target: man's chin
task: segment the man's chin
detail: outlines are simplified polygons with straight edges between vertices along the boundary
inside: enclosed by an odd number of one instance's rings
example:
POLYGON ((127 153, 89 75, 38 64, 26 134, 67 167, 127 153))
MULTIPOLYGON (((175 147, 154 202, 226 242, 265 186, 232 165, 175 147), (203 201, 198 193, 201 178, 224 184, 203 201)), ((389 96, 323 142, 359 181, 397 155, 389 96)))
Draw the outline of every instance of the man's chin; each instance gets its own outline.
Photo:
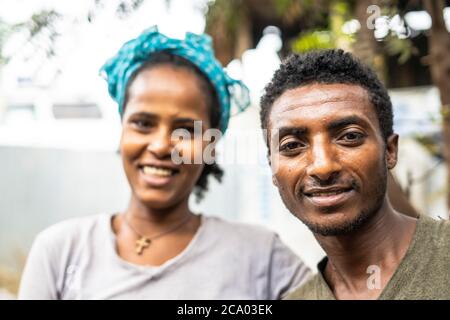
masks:
POLYGON ((349 218, 337 219, 334 221, 329 221, 334 219, 329 218, 317 221, 312 221, 305 219, 300 218, 301 221, 315 234, 323 236, 338 236, 347 235, 357 231, 360 229, 370 220, 371 216, 363 213, 362 213, 357 216, 350 219, 349 218))
POLYGON ((323 225, 319 224, 307 223, 304 222, 307 227, 315 234, 317 234, 323 236, 339 236, 351 234, 353 232, 357 229, 354 224, 351 223, 338 225, 323 225))

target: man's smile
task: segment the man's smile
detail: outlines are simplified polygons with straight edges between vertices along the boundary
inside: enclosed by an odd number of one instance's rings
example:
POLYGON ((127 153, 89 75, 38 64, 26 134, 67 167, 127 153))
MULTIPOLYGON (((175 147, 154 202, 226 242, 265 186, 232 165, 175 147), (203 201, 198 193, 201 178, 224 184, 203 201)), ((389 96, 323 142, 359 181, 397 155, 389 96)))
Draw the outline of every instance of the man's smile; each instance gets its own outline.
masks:
POLYGON ((319 188, 308 188, 303 191, 303 195, 313 206, 326 208, 329 207, 336 207, 342 205, 355 195, 355 191, 353 187, 339 186, 331 186, 333 187, 319 188))

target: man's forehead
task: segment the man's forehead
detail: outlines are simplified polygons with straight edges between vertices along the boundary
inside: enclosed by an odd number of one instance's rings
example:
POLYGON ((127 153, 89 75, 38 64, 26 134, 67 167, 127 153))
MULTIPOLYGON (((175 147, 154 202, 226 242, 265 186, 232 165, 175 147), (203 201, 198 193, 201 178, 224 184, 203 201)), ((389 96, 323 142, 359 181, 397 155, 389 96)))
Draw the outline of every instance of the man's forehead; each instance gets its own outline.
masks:
POLYGON ((362 102, 365 104, 369 102, 368 92, 362 87, 358 85, 346 84, 317 84, 317 83, 287 90, 277 99, 276 99, 272 108, 276 113, 288 111, 299 107, 318 106, 329 103, 338 102, 362 102))
POLYGON ((268 128, 270 132, 284 128, 302 128, 306 130, 328 130, 327 128, 335 127, 334 123, 347 123, 350 118, 359 120, 353 122, 379 131, 379 122, 377 113, 370 100, 367 91, 359 85, 337 84, 313 84, 292 89, 284 93, 274 104, 268 119, 268 128))

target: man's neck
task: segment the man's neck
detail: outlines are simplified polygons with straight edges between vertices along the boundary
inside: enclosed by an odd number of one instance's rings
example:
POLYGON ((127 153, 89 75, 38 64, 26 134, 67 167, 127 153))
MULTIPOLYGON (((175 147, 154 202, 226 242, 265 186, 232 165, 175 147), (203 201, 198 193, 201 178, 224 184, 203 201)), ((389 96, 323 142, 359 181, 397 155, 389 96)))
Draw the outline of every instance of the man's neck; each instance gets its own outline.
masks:
POLYGON ((358 230, 346 235, 338 236, 328 236, 314 235, 328 256, 328 262, 323 275, 337 298, 344 298, 359 297, 368 299, 377 298, 395 271, 406 252, 413 238, 417 220, 395 212, 386 198, 378 212, 368 223, 358 230), (368 282, 371 272, 379 272, 380 278, 379 287, 369 289, 368 282))

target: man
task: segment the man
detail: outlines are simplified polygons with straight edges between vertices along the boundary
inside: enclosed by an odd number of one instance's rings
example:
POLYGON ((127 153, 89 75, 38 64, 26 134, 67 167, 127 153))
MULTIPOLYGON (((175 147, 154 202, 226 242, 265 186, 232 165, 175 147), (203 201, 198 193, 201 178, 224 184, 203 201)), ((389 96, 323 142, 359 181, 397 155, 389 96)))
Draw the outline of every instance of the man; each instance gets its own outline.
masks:
POLYGON ((339 50, 328 50, 301 55, 293 55, 283 63, 267 87, 261 101, 261 118, 263 129, 268 129, 269 143, 269 155, 273 172, 273 182, 277 187, 286 207, 310 229, 328 256, 318 264, 319 273, 290 295, 287 299, 450 299, 450 222, 435 220, 423 215, 417 219, 395 211, 389 201, 386 193, 388 172, 397 164, 398 135, 393 132, 393 116, 391 102, 386 90, 373 72, 349 54, 339 50))

